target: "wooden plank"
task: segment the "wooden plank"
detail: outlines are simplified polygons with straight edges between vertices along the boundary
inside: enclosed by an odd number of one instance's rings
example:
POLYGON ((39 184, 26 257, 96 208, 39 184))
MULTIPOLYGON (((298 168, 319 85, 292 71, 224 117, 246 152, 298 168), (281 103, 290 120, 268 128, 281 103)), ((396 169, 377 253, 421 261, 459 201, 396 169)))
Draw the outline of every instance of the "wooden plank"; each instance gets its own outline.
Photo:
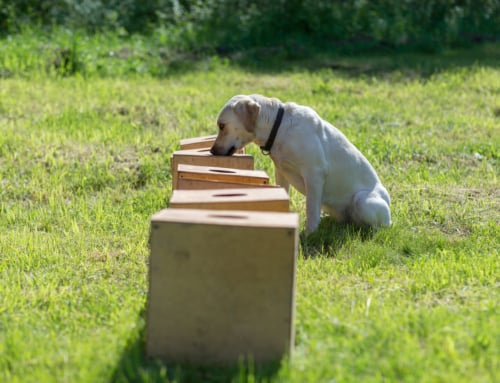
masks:
POLYGON ((289 197, 286 191, 282 188, 237 188, 233 189, 192 190, 173 190, 170 200, 170 208, 230 210, 261 211, 289 212, 289 197))
POLYGON ((266 184, 249 184, 237 183, 223 182, 215 180, 198 180, 194 179, 178 178, 176 186, 178 190, 199 190, 222 189, 245 188, 253 188, 257 187, 264 188, 276 188, 280 186, 266 184))
POLYGON ((181 139, 180 142, 180 148, 181 150, 185 150, 205 148, 211 148, 216 139, 217 135, 207 135, 209 136, 204 136, 191 138, 181 139))
POLYGON ((204 189, 225 188, 246 187, 269 186, 269 177, 264 171, 258 170, 248 170, 229 168, 202 166, 198 166, 178 164, 177 175, 176 189, 204 189))
POLYGON ((182 150, 174 152, 171 159, 172 179, 173 189, 177 189, 177 172, 179 164, 206 166, 252 170, 254 169, 254 160, 252 156, 247 154, 235 154, 231 156, 215 156, 210 153, 209 149, 182 150))
MULTIPOLYGON (((206 148, 211 148, 216 139, 217 135, 209 135, 205 136, 190 138, 180 139, 180 150, 186 150, 206 148)), ((243 148, 239 150, 236 152, 241 154, 245 153, 245 149, 243 148)))

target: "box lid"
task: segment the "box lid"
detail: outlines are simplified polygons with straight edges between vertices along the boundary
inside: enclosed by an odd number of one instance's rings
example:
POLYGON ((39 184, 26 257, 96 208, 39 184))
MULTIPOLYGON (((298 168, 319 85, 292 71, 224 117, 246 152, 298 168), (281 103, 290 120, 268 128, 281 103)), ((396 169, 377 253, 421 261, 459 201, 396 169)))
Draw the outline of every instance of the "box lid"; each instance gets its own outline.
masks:
POLYGON ((164 209, 152 216, 151 223, 160 223, 164 222, 171 223, 201 224, 230 226, 271 227, 291 229, 297 229, 299 223, 298 214, 289 212, 267 212, 228 210, 211 210, 189 209, 164 209))

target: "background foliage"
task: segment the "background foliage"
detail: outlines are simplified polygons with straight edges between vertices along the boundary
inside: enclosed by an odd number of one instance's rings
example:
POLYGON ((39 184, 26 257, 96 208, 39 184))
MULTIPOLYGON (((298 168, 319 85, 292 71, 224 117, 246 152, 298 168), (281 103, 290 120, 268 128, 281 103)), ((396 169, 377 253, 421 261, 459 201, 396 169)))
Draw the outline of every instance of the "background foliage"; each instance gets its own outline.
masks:
POLYGON ((138 33, 149 33, 156 29, 165 29, 179 37, 181 47, 196 50, 214 49, 220 53, 250 47, 286 44, 292 52, 297 50, 297 43, 317 44, 329 47, 340 47, 356 45, 405 47, 409 46, 430 50, 434 50, 449 46, 487 40, 497 40, 499 36, 500 14, 500 0, 358 0, 354 1, 296 0, 205 0, 79 0, 0 0, 0 29, 4 35, 19 32, 27 24, 36 24, 47 29, 59 26, 84 30, 88 32, 117 31, 123 34, 138 33))

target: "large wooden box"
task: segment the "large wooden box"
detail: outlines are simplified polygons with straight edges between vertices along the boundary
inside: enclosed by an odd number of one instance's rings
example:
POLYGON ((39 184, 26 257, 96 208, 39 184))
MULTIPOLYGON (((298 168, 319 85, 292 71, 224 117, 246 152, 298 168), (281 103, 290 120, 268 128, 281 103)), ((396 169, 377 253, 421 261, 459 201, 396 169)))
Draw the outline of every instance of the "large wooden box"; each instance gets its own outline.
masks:
POLYGON ((172 175, 172 183, 173 189, 177 189, 177 175, 178 165, 181 164, 205 166, 211 166, 240 169, 253 170, 254 168, 254 160, 252 156, 247 154, 235 154, 231 156, 215 156, 211 154, 209 148, 204 149, 182 150, 174 152, 171 159, 172 175))
POLYGON ((295 276, 298 240, 298 217, 296 213, 281 213, 171 209, 165 209, 152 217, 150 240, 149 289, 147 309, 147 355, 173 363, 220 364, 237 363, 241 357, 248 357, 259 363, 276 360, 291 353, 294 341, 294 306, 295 276))
POLYGON ((203 209, 226 210, 264 211, 289 212, 289 197, 286 191, 282 188, 236 188, 232 189, 191 190, 173 190, 170 200, 170 208, 203 209))
POLYGON ((188 189, 190 190, 205 189, 239 188, 250 187, 269 187, 269 177, 264 171, 258 170, 247 170, 227 168, 203 166, 198 166, 179 164, 177 171, 177 180, 176 185, 177 189, 188 189))

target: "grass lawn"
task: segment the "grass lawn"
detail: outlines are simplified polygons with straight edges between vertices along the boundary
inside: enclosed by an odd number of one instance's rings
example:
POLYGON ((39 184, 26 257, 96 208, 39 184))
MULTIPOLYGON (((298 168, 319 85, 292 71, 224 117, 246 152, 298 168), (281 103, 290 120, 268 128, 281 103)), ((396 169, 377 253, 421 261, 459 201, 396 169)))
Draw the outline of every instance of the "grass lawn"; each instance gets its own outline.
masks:
MULTIPOLYGON (((266 69, 233 65, 217 60, 158 78, 147 75, 61 77, 41 74, 0 77, 0 382, 259 382, 498 382, 500 331, 499 320, 500 168, 500 74, 498 45, 490 45, 486 52, 428 56, 326 58, 266 69), (319 231, 301 242, 297 276, 296 344, 293 359, 267 369, 245 364, 232 369, 169 366, 143 358, 147 277, 149 216, 168 205, 171 181, 169 158, 182 138, 216 133, 215 116, 227 98, 240 93, 260 93, 310 105, 351 139, 373 164, 392 197, 393 227, 372 233, 322 220, 319 231)), ((254 145, 247 150, 256 157, 256 168, 273 173, 272 163, 254 145)), ((304 198, 292 191, 292 205, 305 223, 304 198)))

